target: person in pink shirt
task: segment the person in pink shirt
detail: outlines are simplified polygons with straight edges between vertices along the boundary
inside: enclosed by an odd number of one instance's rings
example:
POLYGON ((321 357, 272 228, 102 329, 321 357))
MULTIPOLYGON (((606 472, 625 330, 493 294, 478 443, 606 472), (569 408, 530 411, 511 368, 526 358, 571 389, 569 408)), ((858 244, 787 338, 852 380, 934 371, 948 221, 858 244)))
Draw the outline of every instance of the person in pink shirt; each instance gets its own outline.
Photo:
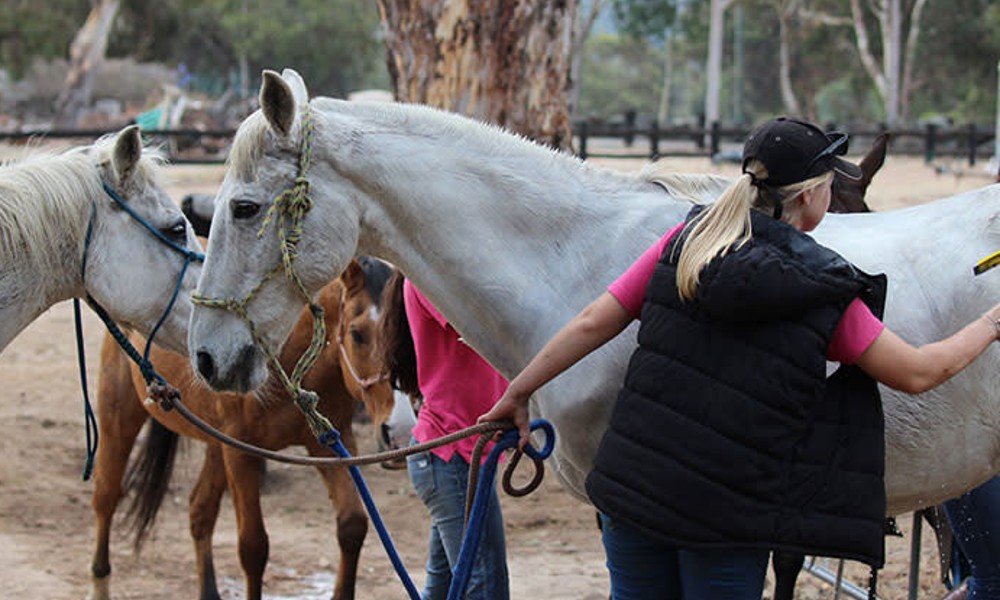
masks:
POLYGON ((770 551, 848 558, 879 568, 884 562, 884 426, 876 381, 911 394, 930 390, 961 371, 1000 337, 1000 304, 945 340, 914 348, 882 324, 886 278, 865 273, 806 234, 819 224, 829 207, 834 170, 858 179, 861 169, 839 157, 847 153, 847 135, 825 132, 811 123, 783 117, 765 122, 751 133, 744 146, 742 173, 710 207, 694 207, 683 224, 666 233, 601 295, 555 334, 510 384, 503 396, 479 421, 511 421, 519 429, 522 448, 529 438, 529 399, 537 389, 640 319, 636 347, 586 482, 587 494, 599 511, 613 599, 760 600, 770 551))
MULTIPOLYGON (((420 393, 422 402, 412 434, 414 443, 425 443, 474 425, 478 416, 489 409, 507 387, 507 380, 462 340, 460 335, 430 302, 408 279, 402 283, 402 299, 414 355, 401 359, 398 347, 388 360, 395 386, 403 391, 420 393), (399 364, 415 360, 415 374, 411 365, 399 364)), ((431 519, 426 577, 422 594, 423 600, 444 600, 447 596, 463 539, 469 467, 477 437, 470 436, 453 443, 407 456, 407 469, 415 490, 428 509, 431 519)), ((465 596, 471 600, 508 600, 509 592, 504 525, 497 491, 492 490, 481 539, 465 596)), ((395 337, 387 343, 405 346, 403 324, 396 324, 394 333, 380 333, 381 338, 395 337)), ((388 288, 398 288, 398 282, 389 282, 388 288)), ((389 306, 394 300, 382 301, 389 306)))

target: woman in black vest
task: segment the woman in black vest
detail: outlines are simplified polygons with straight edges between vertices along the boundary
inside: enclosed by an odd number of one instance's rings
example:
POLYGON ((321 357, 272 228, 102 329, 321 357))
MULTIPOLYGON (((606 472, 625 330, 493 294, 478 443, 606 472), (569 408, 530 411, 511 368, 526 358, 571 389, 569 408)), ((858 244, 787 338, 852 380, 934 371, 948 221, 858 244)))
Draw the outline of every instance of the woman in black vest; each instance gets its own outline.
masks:
POLYGON ((640 318, 638 345, 587 481, 588 495, 600 512, 613 599, 680 598, 687 600, 760 600, 770 550, 855 559, 879 568, 883 563, 884 479, 884 429, 876 380, 908 393, 926 392, 962 370, 998 338, 1000 304, 946 340, 915 348, 881 324, 885 277, 867 275, 805 234, 819 224, 829 206, 834 169, 858 178, 861 170, 840 158, 847 151, 847 138, 795 119, 777 118, 755 129, 743 148, 743 173, 710 208, 696 207, 683 224, 668 232, 602 295, 562 328, 515 378, 497 405, 479 421, 510 420, 520 429, 522 446, 528 439, 528 399, 534 391, 640 318), (827 360, 842 366, 828 378, 827 360))

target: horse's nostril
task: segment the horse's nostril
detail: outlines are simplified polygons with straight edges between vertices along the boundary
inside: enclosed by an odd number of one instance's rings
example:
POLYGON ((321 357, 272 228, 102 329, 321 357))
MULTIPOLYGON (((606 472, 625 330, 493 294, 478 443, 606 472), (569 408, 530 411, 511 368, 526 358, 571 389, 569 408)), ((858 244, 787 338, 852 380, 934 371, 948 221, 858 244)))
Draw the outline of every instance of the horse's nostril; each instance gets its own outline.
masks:
POLYGON ((199 374, 207 381, 211 381, 215 373, 214 361, 213 360, 211 354, 205 351, 198 351, 196 354, 196 363, 199 374))

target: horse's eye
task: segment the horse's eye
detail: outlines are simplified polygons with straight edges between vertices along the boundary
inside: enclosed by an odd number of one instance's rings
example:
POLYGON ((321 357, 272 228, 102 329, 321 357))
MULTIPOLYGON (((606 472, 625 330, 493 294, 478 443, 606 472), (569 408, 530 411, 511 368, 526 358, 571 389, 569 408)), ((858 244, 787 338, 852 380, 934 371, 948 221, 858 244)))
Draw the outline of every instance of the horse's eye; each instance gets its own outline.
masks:
POLYGON ((177 242, 182 244, 186 242, 187 236, 187 230, 185 221, 182 218, 169 227, 161 228, 160 231, 164 236, 172 241, 177 242))
POLYGON ((256 215, 260 211, 260 206, 254 202, 246 200, 233 200, 231 203, 232 214, 234 219, 247 219, 256 215))
POLYGON ((356 345, 362 345, 366 343, 366 338, 363 332, 359 330, 352 327, 349 332, 353 342, 356 345))

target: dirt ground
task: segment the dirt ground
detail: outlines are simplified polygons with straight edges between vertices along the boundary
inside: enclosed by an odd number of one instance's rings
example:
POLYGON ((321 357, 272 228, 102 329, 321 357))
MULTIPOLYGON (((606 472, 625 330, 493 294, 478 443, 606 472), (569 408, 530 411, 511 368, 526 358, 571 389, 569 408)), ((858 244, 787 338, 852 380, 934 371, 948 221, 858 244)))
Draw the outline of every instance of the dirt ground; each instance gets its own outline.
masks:
MULTIPOLYGON (((71 303, 62 303, 47 312, 0 354, 0 585, 4 597, 55 600, 82 599, 88 594, 94 530, 90 506, 92 484, 81 480, 85 446, 84 420, 75 354, 71 303)), ((568 495, 550 473, 539 491, 525 498, 501 498, 507 527, 512 597, 586 600, 608 598, 608 583, 593 510, 568 495)), ((271 549, 265 584, 266 598, 296 600, 330 598, 337 561, 333 514, 319 478, 308 467, 269 464, 264 499, 271 549)), ((154 533, 141 555, 135 556, 121 526, 114 532, 112 554, 112 590, 115 598, 152 600, 194 597, 197 593, 192 544, 188 535, 187 498, 201 462, 202 444, 188 441, 184 446, 154 533)), ((373 466, 362 469, 405 565, 418 586, 422 584, 427 518, 403 471, 389 471, 373 466)), ((984 166, 939 175, 920 160, 891 157, 870 190, 869 199, 874 208, 884 209, 927 201, 992 182, 984 166)), ((407 597, 373 531, 369 532, 362 554, 358 598, 393 600, 407 597)), ((215 538, 216 565, 225 598, 242 598, 242 576, 236 554, 235 518, 225 499, 215 538)), ((911 514, 898 518, 907 537, 888 539, 889 565, 880 573, 880 596, 892 599, 907 598, 909 567, 911 514)), ((170 189, 178 200, 190 191, 212 192, 220 179, 220 167, 183 167, 169 168, 170 189)), ((918 599, 940 598, 946 592, 940 582, 932 536, 925 527, 920 558, 918 599)), ((99 321, 87 311, 85 325, 90 390, 96 387, 99 345, 103 334, 99 321)), ((833 598, 833 588, 813 575, 801 575, 797 598, 833 598)), ((735 173, 734 166, 715 166, 702 159, 667 159, 678 171, 735 173)), ((867 573, 858 565, 848 564, 848 576, 862 586, 867 573)), ((361 426, 362 451, 374 450, 370 426, 361 426)), ((631 168, 638 163, 608 162, 614 168, 631 168)))

